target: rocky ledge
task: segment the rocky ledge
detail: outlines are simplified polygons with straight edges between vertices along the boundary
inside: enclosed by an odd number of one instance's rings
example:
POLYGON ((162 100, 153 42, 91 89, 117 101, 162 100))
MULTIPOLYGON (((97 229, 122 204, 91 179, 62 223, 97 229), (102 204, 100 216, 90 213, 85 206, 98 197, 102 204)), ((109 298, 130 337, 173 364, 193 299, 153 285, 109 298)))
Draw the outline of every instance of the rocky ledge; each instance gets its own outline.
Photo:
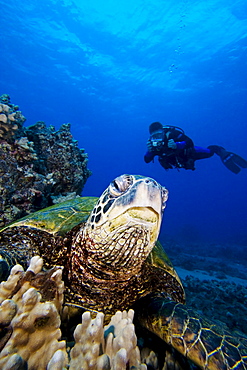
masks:
POLYGON ((73 139, 70 130, 70 123, 63 124, 57 132, 53 126, 47 127, 44 122, 37 122, 34 126, 24 127, 23 125, 26 119, 22 114, 17 105, 11 104, 9 95, 5 94, 0 97, 0 227, 4 226, 10 222, 38 210, 58 202, 69 199, 81 194, 88 177, 91 175, 91 171, 87 168, 88 156, 83 149, 79 149, 77 141, 73 139))

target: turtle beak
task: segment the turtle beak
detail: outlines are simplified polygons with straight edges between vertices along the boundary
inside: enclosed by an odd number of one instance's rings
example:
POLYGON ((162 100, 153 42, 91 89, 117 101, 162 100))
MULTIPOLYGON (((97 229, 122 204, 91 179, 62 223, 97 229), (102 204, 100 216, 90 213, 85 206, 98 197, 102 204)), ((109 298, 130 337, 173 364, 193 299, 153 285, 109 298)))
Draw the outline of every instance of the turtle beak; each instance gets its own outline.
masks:
POLYGON ((123 202, 121 198, 116 199, 114 203, 114 207, 109 211, 108 216, 109 221, 117 217, 121 214, 125 213, 129 209, 152 209, 159 219, 158 224, 158 229, 160 226, 164 210, 166 206, 166 202, 168 198, 168 190, 160 185, 153 179, 148 178, 144 183, 144 181, 134 184, 127 194, 125 194, 125 201, 123 202))

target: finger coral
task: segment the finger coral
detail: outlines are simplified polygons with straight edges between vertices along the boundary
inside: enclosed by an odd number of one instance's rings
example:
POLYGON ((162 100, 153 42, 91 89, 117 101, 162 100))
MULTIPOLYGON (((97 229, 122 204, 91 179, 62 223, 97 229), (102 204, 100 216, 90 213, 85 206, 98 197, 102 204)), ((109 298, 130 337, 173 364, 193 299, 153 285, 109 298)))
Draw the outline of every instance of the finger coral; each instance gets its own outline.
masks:
POLYGON ((84 150, 78 148, 78 143, 72 137, 69 124, 63 124, 57 132, 53 126, 47 127, 44 122, 37 122, 34 126, 24 127, 23 125, 26 119, 19 110, 19 107, 10 103, 10 98, 6 93, 0 97, 0 228, 11 222, 28 214, 58 202, 81 195, 82 190, 88 178, 91 174, 87 167, 88 157, 84 150))
POLYGON ((87 370, 91 369, 106 370, 137 369, 147 369, 146 365, 141 364, 139 348, 137 346, 137 340, 133 323, 134 310, 129 310, 128 312, 124 311, 122 312, 118 311, 111 319, 110 323, 107 326, 103 327, 104 313, 98 313, 95 319, 92 319, 89 312, 85 312, 82 316, 82 323, 77 326, 74 333, 75 340, 75 344, 70 353, 71 358, 70 363, 70 369, 75 370, 82 369, 87 370))
POLYGON ((25 118, 18 109, 20 107, 10 104, 10 100, 9 95, 5 94, 0 97, 0 139, 3 139, 9 142, 13 141, 15 136, 18 136, 18 131, 20 131, 22 127, 22 125, 25 121, 26 119, 25 118))
POLYGON ((36 256, 31 259, 29 267, 25 273, 21 265, 15 265, 12 269, 8 280, 0 284, 0 368, 6 370, 14 369, 51 370, 62 370, 67 368, 71 370, 90 369, 100 370, 147 369, 146 364, 141 364, 140 353, 137 344, 137 339, 133 322, 134 311, 132 310, 122 312, 118 311, 111 319, 108 325, 104 325, 104 313, 97 313, 96 317, 92 318, 90 312, 83 312, 81 323, 77 325, 74 333, 75 343, 67 353, 65 340, 61 340, 62 333, 60 329, 61 319, 59 314, 62 310, 64 284, 61 279, 63 269, 56 267, 47 271, 42 271, 43 262, 40 257, 36 256))
POLYGON ((61 279, 61 268, 54 268, 46 272, 41 272, 42 264, 42 260, 38 257, 32 257, 28 270, 24 272, 21 266, 17 265, 12 268, 11 273, 7 281, 0 284, 0 317, 1 337, 0 368, 5 370, 10 369, 26 369, 41 370, 46 369, 48 363, 56 351, 61 351, 63 354, 63 366, 67 363, 66 342, 60 340, 61 336, 60 325, 60 317, 58 312, 61 308, 61 304, 63 299, 63 283, 61 279), (48 290, 49 299, 45 300, 46 290, 48 290))

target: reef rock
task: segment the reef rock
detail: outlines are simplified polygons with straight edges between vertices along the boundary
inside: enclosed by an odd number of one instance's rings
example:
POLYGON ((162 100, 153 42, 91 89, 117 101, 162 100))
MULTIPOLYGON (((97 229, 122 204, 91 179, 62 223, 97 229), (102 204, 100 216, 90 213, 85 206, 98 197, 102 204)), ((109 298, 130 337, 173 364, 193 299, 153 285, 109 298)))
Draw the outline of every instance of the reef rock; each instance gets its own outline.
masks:
POLYGON ((26 119, 19 110, 19 107, 10 103, 9 95, 5 94, 0 97, 0 228, 11 222, 30 213, 58 202, 80 195, 88 177, 91 175, 91 171, 87 168, 88 157, 83 148, 79 150, 77 141, 73 139, 70 130, 70 124, 63 124, 57 132, 53 126, 47 127, 44 122, 38 122, 34 125, 29 127, 22 127, 26 119))

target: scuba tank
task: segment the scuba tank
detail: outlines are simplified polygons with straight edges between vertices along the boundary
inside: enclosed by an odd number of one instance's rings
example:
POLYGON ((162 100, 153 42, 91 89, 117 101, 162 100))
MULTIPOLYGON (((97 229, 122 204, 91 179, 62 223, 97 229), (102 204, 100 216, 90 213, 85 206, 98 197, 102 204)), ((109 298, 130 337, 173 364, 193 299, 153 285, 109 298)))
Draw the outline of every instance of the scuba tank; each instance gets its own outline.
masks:
POLYGON ((176 130, 181 132, 181 134, 185 134, 184 130, 181 128, 177 126, 165 125, 167 126, 163 126, 163 129, 167 129, 171 131, 176 130))

